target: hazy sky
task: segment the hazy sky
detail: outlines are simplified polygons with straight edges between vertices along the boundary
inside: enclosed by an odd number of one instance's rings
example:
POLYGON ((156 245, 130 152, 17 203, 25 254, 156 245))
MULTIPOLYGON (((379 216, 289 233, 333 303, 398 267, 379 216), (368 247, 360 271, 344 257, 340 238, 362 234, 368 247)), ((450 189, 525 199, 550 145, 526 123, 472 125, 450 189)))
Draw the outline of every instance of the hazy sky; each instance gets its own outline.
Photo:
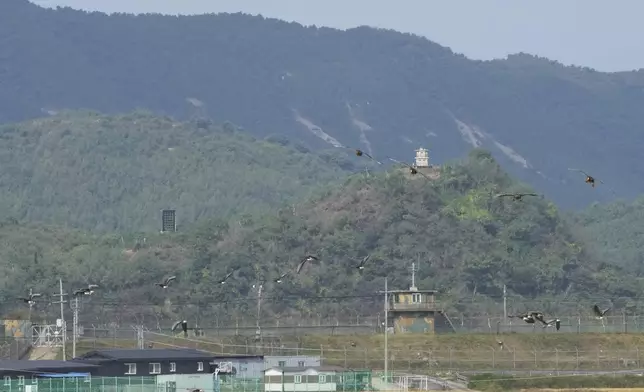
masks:
POLYGON ((584 65, 603 71, 614 71, 644 68, 644 1, 639 0, 434 0, 161 0, 31 0, 35 3, 45 6, 67 5, 71 7, 108 12, 150 12, 191 14, 215 12, 242 12, 261 15, 302 23, 344 28, 366 25, 382 27, 419 34, 466 56, 477 59, 502 58, 511 53, 525 52, 554 59, 566 64, 584 65))

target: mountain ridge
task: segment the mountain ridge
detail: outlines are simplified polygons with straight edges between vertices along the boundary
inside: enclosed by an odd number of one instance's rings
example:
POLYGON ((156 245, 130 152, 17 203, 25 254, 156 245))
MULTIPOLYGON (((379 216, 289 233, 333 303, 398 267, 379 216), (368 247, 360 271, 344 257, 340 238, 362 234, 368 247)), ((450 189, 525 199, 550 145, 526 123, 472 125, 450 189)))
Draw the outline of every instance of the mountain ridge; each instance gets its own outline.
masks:
POLYGON ((6 89, 0 95, 0 121, 13 121, 40 116, 43 110, 87 107, 108 113, 128 111, 138 107, 183 118, 203 112, 219 123, 229 120, 260 137, 279 133, 312 149, 326 148, 333 139, 339 144, 370 149, 373 153, 407 160, 410 147, 429 147, 437 164, 464 155, 473 147, 489 148, 506 169, 566 207, 578 207, 593 201, 613 200, 614 195, 600 188, 591 193, 566 168, 579 167, 606 181, 622 197, 629 198, 644 192, 640 179, 644 171, 637 146, 644 142, 640 130, 644 115, 639 108, 644 104, 643 72, 606 74, 581 67, 565 66, 533 56, 518 54, 505 60, 473 61, 425 38, 386 30, 360 27, 344 31, 328 28, 304 27, 298 24, 240 14, 176 16, 87 13, 66 8, 51 10, 32 5, 17 11, 10 5, 0 18, 0 33, 10 38, 0 42, 1 52, 6 53, 6 89), (199 111, 184 102, 190 96, 205 104, 199 111))

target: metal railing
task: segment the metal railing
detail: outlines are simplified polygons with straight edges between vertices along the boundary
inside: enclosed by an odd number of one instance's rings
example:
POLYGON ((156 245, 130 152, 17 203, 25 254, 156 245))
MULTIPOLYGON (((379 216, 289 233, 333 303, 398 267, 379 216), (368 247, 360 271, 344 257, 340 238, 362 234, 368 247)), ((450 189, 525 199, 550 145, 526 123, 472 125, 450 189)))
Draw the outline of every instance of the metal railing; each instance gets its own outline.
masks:
POLYGON ((417 310, 438 311, 442 311, 441 307, 439 302, 430 302, 408 303, 396 303, 394 302, 389 304, 389 310, 395 310, 393 311, 400 310, 404 311, 407 310, 417 310))

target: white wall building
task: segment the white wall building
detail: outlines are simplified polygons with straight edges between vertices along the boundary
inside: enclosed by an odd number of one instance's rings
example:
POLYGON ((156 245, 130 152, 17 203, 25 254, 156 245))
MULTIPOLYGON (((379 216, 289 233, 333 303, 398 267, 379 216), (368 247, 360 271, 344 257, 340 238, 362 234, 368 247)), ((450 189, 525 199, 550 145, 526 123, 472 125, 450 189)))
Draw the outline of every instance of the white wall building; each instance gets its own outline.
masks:
POLYGON ((415 166, 419 168, 429 167, 429 153, 427 149, 421 147, 421 148, 415 150, 416 154, 415 161, 415 166))

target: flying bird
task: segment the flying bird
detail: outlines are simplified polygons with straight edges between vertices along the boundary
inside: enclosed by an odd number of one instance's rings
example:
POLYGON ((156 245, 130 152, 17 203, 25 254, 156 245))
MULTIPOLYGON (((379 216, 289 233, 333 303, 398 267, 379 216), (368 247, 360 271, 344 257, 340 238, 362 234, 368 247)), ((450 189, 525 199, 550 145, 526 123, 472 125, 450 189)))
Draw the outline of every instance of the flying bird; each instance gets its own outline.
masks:
POLYGON ((554 326, 557 331, 561 330, 560 329, 561 323, 560 319, 552 319, 547 321, 546 321, 543 327, 544 328, 550 327, 554 326))
POLYGON ((185 337, 186 335, 187 337, 188 325, 187 320, 180 320, 182 321, 178 321, 173 325, 172 330, 172 332, 176 331, 176 330, 180 325, 183 331, 185 337))
POLYGON ((532 311, 534 312, 530 312, 530 314, 535 320, 539 321, 544 324, 546 323, 544 319, 544 315, 542 312, 538 312, 532 311))
POLYGON ((604 315, 612 308, 607 308, 603 310, 600 309, 596 303, 593 307, 593 311, 597 317, 599 319, 603 319, 604 315))
POLYGON ((94 293, 94 289, 98 288, 100 286, 93 284, 89 284, 87 287, 75 290, 73 293, 73 296, 76 297, 80 295, 90 295, 94 293))
POLYGON ((311 255, 307 255, 304 259, 301 260, 297 268, 296 273, 299 274, 302 269, 307 262, 317 261, 320 260, 316 257, 311 255))
POLYGON ((276 279, 275 280, 274 282, 277 283, 282 283, 283 279, 288 275, 289 275, 290 272, 287 272, 281 275, 276 279))
POLYGON ((80 295, 83 295, 90 290, 86 288, 81 288, 83 289, 78 289, 73 292, 73 296, 76 297, 80 295))
POLYGON ((544 317, 543 313, 539 312, 533 312, 535 311, 532 312, 524 313, 514 316, 509 316, 509 318, 514 318, 512 317, 520 318, 525 322, 530 324, 534 324, 537 320, 545 324, 544 317))
POLYGON ((430 178, 421 172, 418 172, 418 170, 412 166, 404 162, 402 162, 392 158, 387 158, 390 160, 394 162, 405 166, 408 168, 409 168, 411 175, 420 174, 427 179, 430 180, 430 178))
POLYGON ((364 269, 364 266, 369 259, 371 255, 366 255, 368 256, 364 257, 360 263, 356 268, 361 271, 364 269))
POLYGON ((369 154, 359 149, 354 149, 355 151, 355 155, 359 157, 365 156, 369 158, 375 162, 381 165, 383 164, 374 158, 369 154))
POLYGON ((170 283, 171 282, 176 279, 176 276, 170 276, 166 278, 165 278, 163 282, 160 282, 156 284, 164 289, 167 289, 170 283))
POLYGON ((503 194, 498 194, 495 196, 496 198, 507 197, 511 197, 513 200, 518 201, 522 200, 523 197, 528 196, 538 196, 538 194, 532 193, 501 193, 503 194))
POLYGON ((42 295, 38 293, 33 293, 26 297, 20 297, 17 299, 21 300, 31 306, 35 304, 35 303, 34 299, 37 298, 41 297, 42 295))
POLYGON ((584 171, 579 169, 570 168, 567 170, 572 171, 576 171, 581 173, 585 175, 586 177, 585 182, 589 184, 594 188, 596 184, 596 181, 598 181, 603 184, 603 181, 597 179, 590 175, 584 171))
POLYGON ((232 271, 226 275, 223 279, 218 282, 221 284, 227 283, 225 282, 234 274, 235 270, 232 271))

